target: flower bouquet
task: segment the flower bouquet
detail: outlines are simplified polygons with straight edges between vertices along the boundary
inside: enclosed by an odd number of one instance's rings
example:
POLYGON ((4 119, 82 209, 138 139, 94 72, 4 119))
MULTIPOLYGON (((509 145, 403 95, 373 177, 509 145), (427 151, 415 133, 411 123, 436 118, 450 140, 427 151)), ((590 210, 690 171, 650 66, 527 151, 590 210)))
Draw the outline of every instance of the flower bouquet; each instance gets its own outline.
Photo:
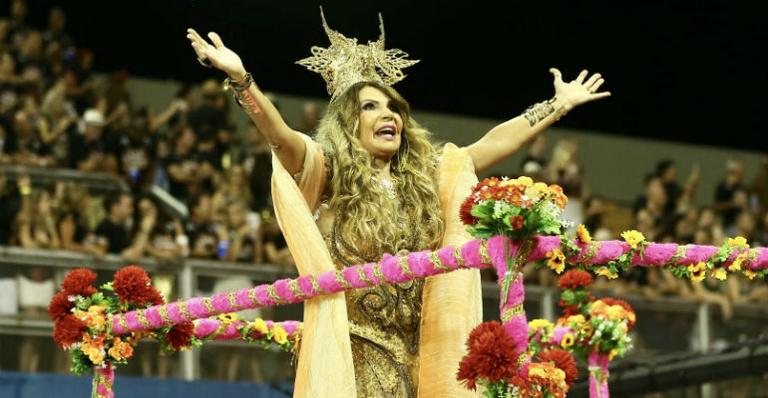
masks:
POLYGON ((151 280, 145 271, 137 266, 129 266, 116 271, 113 281, 102 285, 99 290, 93 286, 97 276, 93 271, 83 268, 72 270, 65 277, 61 285, 61 290, 52 298, 47 311, 54 322, 54 339, 57 345, 70 353, 72 362, 71 371, 76 374, 94 373, 94 380, 92 396, 100 398, 113 397, 112 387, 115 365, 124 364, 133 356, 134 349, 140 339, 150 334, 159 340, 165 349, 174 350, 185 348, 192 342, 193 326, 190 322, 166 328, 150 333, 133 333, 127 336, 112 336, 108 316, 112 314, 164 303, 164 299, 152 285, 151 280))
MULTIPOLYGON (((564 397, 575 376, 575 363, 570 353, 563 351, 542 351, 535 354, 537 362, 529 363, 527 324, 523 308, 524 292, 522 275, 519 271, 533 246, 533 240, 536 235, 560 235, 568 225, 561 215, 568 200, 560 187, 536 182, 525 176, 515 179, 487 178, 477 184, 460 208, 460 217, 472 236, 485 239, 499 235, 504 236, 517 244, 504 249, 505 268, 496 269, 501 288, 500 309, 502 322, 485 322, 473 330, 467 342, 468 352, 461 362, 457 378, 473 391, 480 384, 486 397, 564 397)), ((552 267, 565 268, 565 257, 558 249, 548 255, 552 267)))

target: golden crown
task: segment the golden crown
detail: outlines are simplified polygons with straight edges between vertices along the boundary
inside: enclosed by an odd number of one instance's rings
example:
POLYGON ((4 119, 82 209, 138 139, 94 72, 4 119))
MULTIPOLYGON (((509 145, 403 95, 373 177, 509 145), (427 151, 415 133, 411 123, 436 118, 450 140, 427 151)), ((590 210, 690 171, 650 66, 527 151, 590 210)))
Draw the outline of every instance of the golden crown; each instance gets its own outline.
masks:
POLYGON ((301 65, 312 71, 320 74, 326 82, 328 91, 332 100, 354 84, 363 81, 373 81, 389 86, 404 79, 406 75, 401 70, 420 61, 405 59, 409 55, 400 49, 384 50, 385 38, 383 19, 379 13, 379 21, 380 35, 378 40, 374 42, 369 41, 366 45, 358 44, 356 38, 348 38, 328 26, 321 7, 321 17, 324 29, 331 43, 328 48, 313 46, 311 50, 312 56, 296 62, 301 65))

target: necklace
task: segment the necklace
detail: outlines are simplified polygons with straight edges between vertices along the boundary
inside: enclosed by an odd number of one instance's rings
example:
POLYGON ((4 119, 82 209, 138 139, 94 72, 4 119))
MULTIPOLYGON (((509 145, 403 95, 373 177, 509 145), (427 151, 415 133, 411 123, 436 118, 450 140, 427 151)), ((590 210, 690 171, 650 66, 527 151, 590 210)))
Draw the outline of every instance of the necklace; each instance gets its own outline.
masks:
POLYGON ((378 183, 381 188, 385 191, 390 199, 396 199, 397 195, 394 185, 391 179, 387 179, 379 178, 373 175, 371 179, 378 183))

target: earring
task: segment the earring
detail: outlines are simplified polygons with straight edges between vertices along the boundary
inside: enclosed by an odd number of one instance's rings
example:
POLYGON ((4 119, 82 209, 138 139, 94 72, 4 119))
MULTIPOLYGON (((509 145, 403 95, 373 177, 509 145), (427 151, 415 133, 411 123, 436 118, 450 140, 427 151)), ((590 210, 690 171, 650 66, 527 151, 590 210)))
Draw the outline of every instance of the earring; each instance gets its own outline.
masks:
POLYGON ((404 163, 406 163, 409 152, 410 146, 409 148, 409 143, 406 135, 403 133, 401 145, 401 149, 398 154, 397 161, 397 171, 402 172, 404 168, 404 163))

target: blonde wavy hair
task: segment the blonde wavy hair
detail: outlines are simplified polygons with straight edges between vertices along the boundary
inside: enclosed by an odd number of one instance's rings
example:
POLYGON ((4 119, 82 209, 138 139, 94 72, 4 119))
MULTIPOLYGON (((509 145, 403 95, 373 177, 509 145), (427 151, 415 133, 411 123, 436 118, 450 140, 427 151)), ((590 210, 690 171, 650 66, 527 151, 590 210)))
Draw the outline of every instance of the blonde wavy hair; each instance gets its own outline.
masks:
POLYGON ((328 194, 330 198, 330 207, 336 212, 329 244, 331 253, 337 260, 347 265, 365 262, 378 261, 383 254, 427 249, 436 247, 443 235, 444 227, 437 190, 437 170, 438 150, 430 141, 430 133, 419 125, 411 116, 409 104, 393 88, 372 82, 362 82, 354 85, 330 103, 317 128, 316 141, 323 145, 329 173, 328 194), (393 200, 376 180, 376 172, 373 166, 373 158, 360 142, 358 128, 360 110, 359 91, 368 86, 380 89, 396 106, 403 121, 402 144, 390 163, 390 172, 397 195, 393 200))

